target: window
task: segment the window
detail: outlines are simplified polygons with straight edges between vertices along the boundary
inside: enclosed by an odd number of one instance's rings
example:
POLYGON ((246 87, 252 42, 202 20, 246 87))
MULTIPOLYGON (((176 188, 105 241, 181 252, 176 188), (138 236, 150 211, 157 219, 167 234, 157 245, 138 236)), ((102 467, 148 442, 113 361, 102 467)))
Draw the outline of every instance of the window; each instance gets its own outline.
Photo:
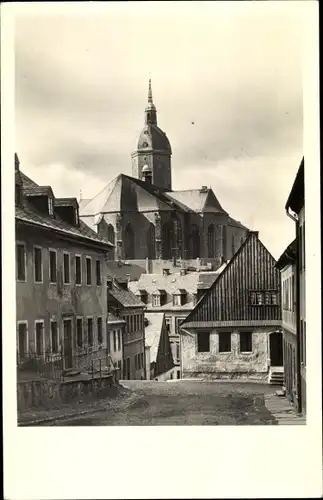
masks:
POLYGON ((117 350, 117 334, 116 330, 113 330, 113 342, 114 352, 118 351, 117 350))
POLYGON ((264 301, 265 305, 267 305, 271 304, 271 296, 269 292, 265 292, 264 297, 264 301))
POLYGON ((76 327, 77 345, 80 348, 84 347, 83 346, 83 319, 81 318, 77 318, 76 321, 76 327))
POLYGON ((122 340, 121 329, 119 329, 118 332, 118 349, 120 352, 122 345, 122 340))
POLYGON ((81 285, 82 281, 82 270, 81 266, 82 266, 81 256, 77 255, 75 257, 75 281, 76 285, 81 285))
POLYGON ((44 354, 44 322, 42 321, 37 321, 35 324, 35 350, 36 354, 40 355, 44 354))
POLYGON ((50 197, 48 197, 48 207, 49 215, 53 215, 53 199, 50 197))
POLYGON ((133 316, 131 315, 129 319, 130 328, 130 332, 133 332, 133 328, 134 320, 133 316))
POLYGON ((152 303, 153 307, 159 307, 161 305, 160 302, 160 296, 158 295, 153 295, 152 299, 152 303))
POLYGON ((179 343, 176 343, 176 359, 179 360, 180 358, 180 347, 179 343))
POLYGON ((101 262, 100 260, 96 260, 96 282, 97 286, 98 286, 102 285, 101 270, 101 262))
POLYGON ((93 320, 92 318, 88 318, 87 321, 87 326, 88 342, 88 346, 91 347, 93 346, 93 320))
POLYGON ((256 295, 256 304, 258 305, 262 305, 263 303, 263 294, 261 292, 257 292, 256 295))
POLYGON ((182 296, 178 294, 179 295, 175 295, 174 293, 173 298, 173 306, 181 306, 182 304, 182 296))
POLYGON ((64 278, 64 282, 65 284, 69 284, 70 282, 70 256, 68 253, 64 253, 63 256, 63 266, 64 278))
POLYGON ((35 282, 42 282, 43 274, 42 252, 42 249, 38 247, 34 247, 34 274, 35 282))
POLYGON ((59 340, 58 335, 58 331, 57 322, 52 320, 50 325, 51 327, 51 345, 52 353, 58 353, 59 340))
POLYGON ((175 320, 175 333, 178 334, 180 333, 180 324, 184 319, 184 317, 176 317, 175 320))
POLYGON ((18 350, 20 359, 24 359, 26 355, 28 350, 28 339, 27 322, 20 322, 22 323, 18 323, 18 350))
MULTIPOLYGON (((276 292, 272 292, 271 295, 271 304, 273 305, 277 305, 278 303, 278 299, 277 294, 276 292)), ((292 307, 294 311, 294 306, 292 303, 292 307)), ((294 279, 294 276, 293 277, 294 279)))
POLYGON ((231 352, 231 333, 227 332, 221 332, 223 333, 219 333, 219 352, 231 352))
POLYGON ((49 279, 50 283, 56 283, 57 281, 57 254, 55 250, 49 250, 49 279))
POLYGON ((100 346, 103 342, 103 330, 102 317, 98 317, 97 320, 97 335, 98 343, 100 346))
POLYGON ((107 353, 109 354, 111 351, 110 333, 111 332, 107 329, 106 337, 107 339, 107 353))
POLYGON ((252 332, 240 332, 240 352, 252 352, 252 332))
POLYGON ((86 257, 86 283, 87 285, 91 285, 92 283, 92 262, 91 257, 86 257))
POLYGON ((180 371, 177 371, 177 379, 180 379, 180 371))
MULTIPOLYGON (((278 292, 274 290, 267 290, 263 291, 250 291, 250 304, 255 306, 259 306, 278 305, 278 292)), ((284 303, 288 304, 289 298, 288 292, 289 284, 288 280, 283 283, 283 291, 284 303)))
POLYGON ((207 332, 201 332, 197 333, 197 344, 198 352, 209 352, 210 350, 210 334, 207 332))
POLYGON ((17 279, 20 281, 26 281, 26 262, 25 245, 23 244, 17 244, 16 250, 17 264, 17 279))
POLYGON ((135 370, 139 369, 139 359, 137 353, 135 356, 135 370))
POLYGON ((166 328, 167 332, 170 333, 171 331, 171 322, 172 318, 171 317, 167 317, 165 318, 166 328))

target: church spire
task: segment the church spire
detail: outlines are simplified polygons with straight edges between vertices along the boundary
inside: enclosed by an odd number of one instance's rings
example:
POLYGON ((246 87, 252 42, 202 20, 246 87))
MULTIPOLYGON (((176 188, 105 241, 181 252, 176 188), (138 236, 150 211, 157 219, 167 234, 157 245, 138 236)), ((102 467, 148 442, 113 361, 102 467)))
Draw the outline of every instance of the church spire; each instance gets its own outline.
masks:
POLYGON ((151 79, 149 79, 148 97, 148 102, 149 104, 153 104, 152 91, 151 83, 151 79))
POLYGON ((157 125, 157 115, 156 108, 153 102, 152 91, 151 78, 149 79, 148 94, 148 105, 145 110, 145 120, 146 124, 150 124, 157 125))

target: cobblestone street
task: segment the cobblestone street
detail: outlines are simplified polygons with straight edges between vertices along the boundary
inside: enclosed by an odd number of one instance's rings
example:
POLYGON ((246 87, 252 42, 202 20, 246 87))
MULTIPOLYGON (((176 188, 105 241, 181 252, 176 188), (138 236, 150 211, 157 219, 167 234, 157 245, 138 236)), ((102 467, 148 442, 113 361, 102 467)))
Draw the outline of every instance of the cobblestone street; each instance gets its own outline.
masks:
POLYGON ((183 381, 165 382, 129 381, 122 382, 129 391, 124 391, 123 396, 107 403, 102 410, 99 405, 92 411, 53 421, 42 425, 77 426, 132 425, 273 425, 278 423, 274 416, 265 405, 265 398, 275 397, 275 387, 266 385, 245 383, 228 382, 183 381))

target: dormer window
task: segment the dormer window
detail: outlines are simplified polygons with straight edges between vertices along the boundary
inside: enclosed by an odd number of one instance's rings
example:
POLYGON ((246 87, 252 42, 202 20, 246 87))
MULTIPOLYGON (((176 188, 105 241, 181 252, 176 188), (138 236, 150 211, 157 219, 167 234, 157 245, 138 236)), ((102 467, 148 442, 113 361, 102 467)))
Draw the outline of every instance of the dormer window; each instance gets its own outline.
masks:
POLYGON ((50 197, 48 197, 48 209, 49 215, 53 216, 54 212, 54 208, 53 199, 50 197))
POLYGON ((173 294, 173 306, 180 306, 184 305, 187 291, 183 289, 178 289, 176 293, 173 294))
POLYGON ((78 225, 79 225, 79 216, 78 209, 75 209, 75 224, 78 225))
POLYGON ((157 290, 153 293, 152 298, 152 303, 153 307, 159 307, 163 305, 164 305, 165 301, 167 295, 165 290, 157 290))
POLYGON ((147 291, 142 289, 141 289, 137 291, 135 295, 144 303, 147 304, 148 294, 147 296, 147 291))

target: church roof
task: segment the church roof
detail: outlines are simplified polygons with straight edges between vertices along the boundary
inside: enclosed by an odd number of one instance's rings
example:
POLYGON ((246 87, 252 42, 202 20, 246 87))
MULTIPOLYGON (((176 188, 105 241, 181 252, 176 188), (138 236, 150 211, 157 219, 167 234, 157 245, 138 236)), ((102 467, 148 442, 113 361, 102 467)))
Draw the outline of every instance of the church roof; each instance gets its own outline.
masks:
POLYGON ((146 124, 142 130, 140 134, 137 146, 137 150, 147 150, 147 151, 152 149, 157 150, 161 150, 171 152, 171 146, 169 141, 166 135, 157 125, 153 124, 146 124))
POLYGON ((80 208, 80 216, 92 216, 99 213, 104 213, 126 211, 133 212, 158 211, 183 210, 183 208, 166 194, 163 189, 140 180, 120 173, 116 178, 111 181, 108 185, 91 200, 80 208))
POLYGON ((184 205, 189 209, 193 211, 198 213, 205 212, 211 212, 227 214, 221 206, 212 189, 210 188, 203 188, 201 189, 195 189, 179 191, 172 191, 167 193, 168 197, 184 205))

